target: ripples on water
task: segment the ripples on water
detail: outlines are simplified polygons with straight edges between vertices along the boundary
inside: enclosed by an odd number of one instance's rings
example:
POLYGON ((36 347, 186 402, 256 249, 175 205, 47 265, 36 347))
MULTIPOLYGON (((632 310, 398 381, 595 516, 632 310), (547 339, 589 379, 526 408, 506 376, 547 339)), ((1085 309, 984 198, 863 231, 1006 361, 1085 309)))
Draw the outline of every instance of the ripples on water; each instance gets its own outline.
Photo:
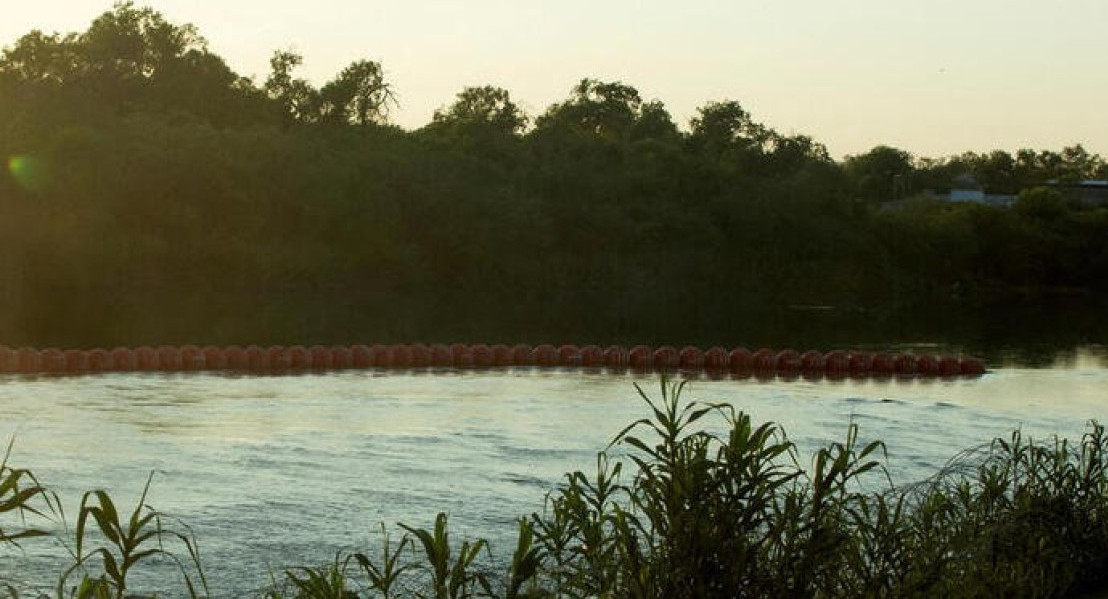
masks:
MULTIPOLYGON (((596 455, 624 425, 647 414, 632 387, 633 381, 656 393, 657 378, 646 376, 552 372, 389 373, 366 371, 311 376, 243 377, 212 375, 108 375, 73 378, 0 378, 0 431, 17 437, 12 463, 31 469, 62 497, 71 520, 83 490, 106 488, 123 510, 131 510, 150 471, 156 471, 149 504, 186 522, 197 535, 214 596, 240 596, 264 586, 282 566, 328 563, 338 550, 376 548, 378 522, 431 526, 436 512, 448 512, 454 537, 488 536, 495 554, 505 557, 514 545, 515 517, 542 509, 543 496, 570 470, 593 470, 596 455)), ((729 402, 758 421, 780 422, 807 460, 813 448, 842 438, 851 420, 859 424, 863 440, 882 439, 888 444, 890 474, 899 483, 928 476, 956 452, 1021 427, 1028 434, 1080 436, 1089 418, 1104 420, 1108 372, 1096 353, 1051 369, 1002 368, 976 380, 824 381, 695 380, 686 391, 689 399, 729 402)), ((66 552, 47 542, 31 543, 24 554, 0 553, 0 571, 14 578, 54 583, 66 552)))

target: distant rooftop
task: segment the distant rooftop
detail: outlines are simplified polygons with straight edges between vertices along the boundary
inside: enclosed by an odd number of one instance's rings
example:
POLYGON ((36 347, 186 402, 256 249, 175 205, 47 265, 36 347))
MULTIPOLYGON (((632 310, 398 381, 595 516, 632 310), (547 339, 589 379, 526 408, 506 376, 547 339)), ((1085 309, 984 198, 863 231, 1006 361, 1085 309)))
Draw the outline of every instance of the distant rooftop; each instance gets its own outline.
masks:
POLYGON ((1047 180, 1046 185, 1059 186, 1088 187, 1091 188, 1108 188, 1108 180, 1097 180, 1093 179, 1070 182, 1059 182, 1057 179, 1047 180))

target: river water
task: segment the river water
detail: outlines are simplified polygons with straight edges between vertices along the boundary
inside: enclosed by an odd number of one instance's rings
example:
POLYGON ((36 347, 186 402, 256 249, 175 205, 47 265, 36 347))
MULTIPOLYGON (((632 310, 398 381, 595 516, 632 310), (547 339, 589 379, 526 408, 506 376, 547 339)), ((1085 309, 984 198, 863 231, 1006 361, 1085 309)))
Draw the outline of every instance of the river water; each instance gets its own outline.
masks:
MULTIPOLYGON (((626 423, 648 415, 632 384, 657 397, 657 375, 525 370, 492 370, 477 372, 347 372, 301 376, 251 377, 211 374, 113 374, 66 378, 0 378, 0 433, 16 437, 10 464, 30 469, 61 497, 71 531, 83 490, 107 489, 125 514, 133 508, 151 471, 155 474, 147 503, 189 525, 198 539, 213 597, 256 596, 284 566, 326 564, 341 550, 377 548, 381 521, 398 537, 397 522, 430 528, 438 511, 448 512, 454 538, 489 537, 495 557, 506 557, 514 545, 515 518, 542 509, 543 497, 569 471, 594 469, 596 455, 626 423)), ((805 464, 813 448, 842 438, 851 420, 859 424, 862 438, 887 441, 889 472, 898 484, 927 477, 959 450, 1020 429, 1039 438, 1054 434, 1078 438, 1091 418, 1108 421, 1108 372, 1103 348, 1076 351, 1050 368, 1005 366, 976 379, 818 381, 697 378, 686 389, 686 399, 730 403, 760 421, 778 421, 798 445, 805 464)), ((19 551, 0 546, 0 575, 28 588, 52 587, 66 561, 66 550, 58 540, 31 540, 19 551)), ((169 564, 150 569, 134 590, 178 589, 169 564)))

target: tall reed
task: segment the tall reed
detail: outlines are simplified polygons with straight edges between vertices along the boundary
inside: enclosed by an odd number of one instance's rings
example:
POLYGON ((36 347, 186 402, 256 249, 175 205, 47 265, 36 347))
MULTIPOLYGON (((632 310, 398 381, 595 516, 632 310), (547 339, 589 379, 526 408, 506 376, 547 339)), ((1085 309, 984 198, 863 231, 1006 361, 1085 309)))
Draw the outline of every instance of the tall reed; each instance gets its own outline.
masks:
MULTIPOLYGON (((61 505, 56 496, 41 485, 30 470, 10 466, 9 461, 14 441, 10 439, 0 463, 0 546, 19 548, 21 541, 47 536, 49 531, 28 524, 27 517, 47 520, 61 514, 61 505), (12 519, 16 523, 8 523, 12 519)), ((0 572, 0 589, 13 596, 19 595, 14 582, 7 579, 5 573, 0 572)))

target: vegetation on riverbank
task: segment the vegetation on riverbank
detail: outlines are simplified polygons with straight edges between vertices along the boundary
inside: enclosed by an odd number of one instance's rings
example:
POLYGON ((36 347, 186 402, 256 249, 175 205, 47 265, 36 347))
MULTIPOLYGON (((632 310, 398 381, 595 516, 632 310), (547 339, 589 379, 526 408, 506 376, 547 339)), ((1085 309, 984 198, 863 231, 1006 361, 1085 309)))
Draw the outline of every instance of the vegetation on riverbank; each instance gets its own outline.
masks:
POLYGON ((298 56, 278 51, 263 82, 233 73, 192 26, 169 24, 156 12, 120 3, 79 34, 29 33, 0 54, 0 301, 0 338, 8 345, 80 347, 157 344, 422 342, 733 343, 774 345, 748 329, 721 331, 720 314, 749 315, 732 321, 765 322, 767 309, 784 305, 865 309, 1007 298, 1015 290, 1033 298, 1046 294, 1103 295, 1108 284, 1108 207, 1082 204, 1039 184, 1108 176, 1105 160, 1082 149, 1000 151, 928 160, 886 146, 836 162, 816 139, 777 130, 756 120, 737 100, 707 101, 687 126, 679 126, 663 106, 625 83, 582 79, 564 100, 528 117, 504 89, 486 85, 464 89, 424 127, 410 132, 388 124, 395 93, 379 63, 358 60, 319 87, 297 77, 298 56), (918 198, 890 212, 881 203, 944 187, 966 172, 992 190, 1025 195, 1012 209, 918 198), (672 339, 673 331, 696 331, 694 338, 672 339))
MULTIPOLYGON (((882 442, 859 443, 857 426, 851 425, 844 440, 821 449, 805 464, 780 428, 770 423, 758 425, 729 405, 683 402, 680 397, 683 385, 663 381, 660 400, 652 400, 639 389, 651 415, 624 428, 598 457, 595 472, 572 472, 549 497, 543 510, 519 520, 519 540, 509 563, 494 563, 484 540, 451 543, 446 514, 439 514, 428 529, 405 525, 398 541, 384 535, 381 550, 338 555, 329 565, 288 568, 264 594, 266 598, 445 597, 669 597, 1060 597, 1108 587, 1108 433, 1095 421, 1080 440, 1037 442, 1017 432, 960 454, 931 479, 895 489, 884 474, 882 442)), ((128 586, 128 574, 154 559, 169 558, 177 564, 184 582, 169 594, 219 597, 219 589, 208 589, 196 543, 186 528, 140 503, 123 519, 108 494, 94 491, 83 496, 73 543, 73 564, 57 585, 57 597, 137 597, 149 591, 128 586)), ((27 471, 10 467, 5 460, 0 479, 0 542, 37 542, 45 534, 33 524, 58 514, 57 499, 27 471)))

